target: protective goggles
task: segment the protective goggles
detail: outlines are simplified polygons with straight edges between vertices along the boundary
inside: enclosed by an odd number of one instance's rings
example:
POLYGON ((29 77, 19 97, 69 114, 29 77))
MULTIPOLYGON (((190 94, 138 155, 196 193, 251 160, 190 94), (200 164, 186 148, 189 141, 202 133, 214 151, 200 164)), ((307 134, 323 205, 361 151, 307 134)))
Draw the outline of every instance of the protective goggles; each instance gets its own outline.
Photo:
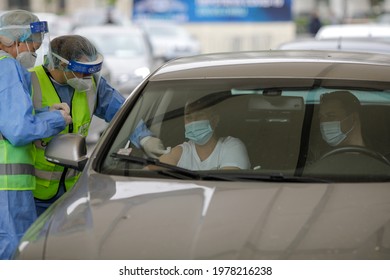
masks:
POLYGON ((97 58, 95 61, 89 62, 83 62, 72 60, 69 61, 58 55, 52 52, 52 55, 57 58, 61 61, 67 64, 67 69, 71 71, 86 74, 93 74, 98 72, 101 70, 103 61, 103 57, 101 54, 97 54, 97 58))

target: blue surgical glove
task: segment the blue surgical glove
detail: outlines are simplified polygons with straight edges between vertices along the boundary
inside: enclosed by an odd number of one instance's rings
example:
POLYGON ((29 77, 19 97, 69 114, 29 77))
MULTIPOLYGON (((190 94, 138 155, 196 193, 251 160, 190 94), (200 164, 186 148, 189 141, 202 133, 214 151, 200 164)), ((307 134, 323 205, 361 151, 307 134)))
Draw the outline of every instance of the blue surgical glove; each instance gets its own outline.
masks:
POLYGON ((129 139, 137 148, 141 148, 141 140, 146 137, 149 136, 153 136, 153 134, 147 127, 144 121, 141 119, 137 125, 133 133, 131 134, 129 139))
POLYGON ((170 148, 166 149, 160 139, 155 137, 151 131, 147 127, 143 120, 140 120, 136 127, 134 131, 131 135, 129 140, 138 148, 142 148, 148 156, 153 158, 157 158, 163 154, 169 153, 170 148))

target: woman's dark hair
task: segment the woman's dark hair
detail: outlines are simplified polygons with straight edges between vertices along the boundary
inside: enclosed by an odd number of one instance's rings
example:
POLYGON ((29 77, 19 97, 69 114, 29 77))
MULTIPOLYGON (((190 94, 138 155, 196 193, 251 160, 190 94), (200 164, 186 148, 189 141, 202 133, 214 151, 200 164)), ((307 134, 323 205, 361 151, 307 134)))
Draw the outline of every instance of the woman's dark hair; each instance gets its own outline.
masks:
POLYGON ((356 96, 350 92, 348 91, 343 91, 339 90, 341 91, 335 91, 323 94, 321 97, 320 102, 321 103, 329 101, 333 101, 336 100, 341 103, 347 114, 356 113, 354 112, 359 113, 360 109, 360 102, 356 96))

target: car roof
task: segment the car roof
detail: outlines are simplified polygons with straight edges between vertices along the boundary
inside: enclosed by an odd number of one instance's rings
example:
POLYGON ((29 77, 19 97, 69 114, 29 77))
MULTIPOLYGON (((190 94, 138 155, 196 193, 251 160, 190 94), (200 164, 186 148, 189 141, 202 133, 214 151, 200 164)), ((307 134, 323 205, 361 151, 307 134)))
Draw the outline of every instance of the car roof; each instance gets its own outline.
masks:
POLYGON ((381 81, 390 81, 390 75, 388 74, 390 63, 390 55, 378 53, 367 53, 351 52, 307 50, 271 50, 269 51, 245 52, 217 53, 213 54, 204 54, 171 60, 162 67, 156 71, 150 79, 151 81, 164 80, 191 79, 222 78, 309 78, 345 79, 381 81))

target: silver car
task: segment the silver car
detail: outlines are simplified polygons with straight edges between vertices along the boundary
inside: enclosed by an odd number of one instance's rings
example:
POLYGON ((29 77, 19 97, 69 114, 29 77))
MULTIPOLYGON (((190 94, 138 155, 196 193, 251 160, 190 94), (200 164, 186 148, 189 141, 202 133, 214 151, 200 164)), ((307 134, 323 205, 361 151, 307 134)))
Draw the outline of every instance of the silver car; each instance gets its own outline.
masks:
POLYGON ((35 222, 23 238, 15 255, 16 259, 244 259, 390 259, 390 166, 388 158, 390 150, 390 56, 384 54, 317 51, 266 51, 202 55, 172 60, 154 72, 133 92, 103 135, 91 156, 87 159, 84 138, 74 134, 58 136, 49 143, 45 153, 48 160, 83 171, 75 187, 56 202, 35 222), (198 153, 204 144, 198 143, 188 131, 195 113, 205 109, 215 117, 212 127, 220 146, 227 141, 235 144, 211 154, 219 164, 209 169, 186 168, 165 160, 176 151, 184 151, 186 144, 194 147, 191 160, 203 163, 210 159, 198 153), (323 120, 337 117, 324 109, 324 95, 331 93, 341 100, 344 91, 353 96, 361 111, 348 114, 338 121, 323 120), (147 156, 131 139, 141 122, 155 139, 160 139, 166 151, 159 159, 147 156), (355 145, 345 140, 360 127, 364 142, 355 145), (323 129, 330 124, 334 128, 330 130, 330 141, 324 139, 323 129), (242 159, 250 161, 248 166, 236 164, 242 159))

